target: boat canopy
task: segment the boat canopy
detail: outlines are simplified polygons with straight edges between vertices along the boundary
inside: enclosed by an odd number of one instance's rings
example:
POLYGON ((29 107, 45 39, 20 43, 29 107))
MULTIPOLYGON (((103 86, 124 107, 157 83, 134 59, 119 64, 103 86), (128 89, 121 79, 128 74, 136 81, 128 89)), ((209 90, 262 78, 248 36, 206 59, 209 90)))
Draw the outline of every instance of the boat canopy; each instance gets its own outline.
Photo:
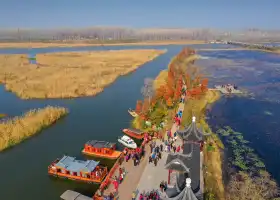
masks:
POLYGON ((89 173, 93 171, 99 163, 99 161, 90 160, 84 161, 80 160, 76 160, 75 157, 66 156, 62 156, 64 157, 57 163, 53 166, 60 168, 63 168, 69 171, 74 172, 84 172, 89 173))
POLYGON ((130 128, 128 128, 126 129, 136 134, 139 134, 140 135, 144 133, 144 132, 138 129, 130 128))
POLYGON ((92 198, 85 196, 77 192, 70 190, 68 190, 64 192, 60 197, 61 199, 66 200, 92 200, 92 198))
POLYGON ((86 145, 93 146, 91 147, 98 148, 114 148, 112 147, 116 144, 114 143, 112 143, 105 141, 91 140, 87 142, 86 145))

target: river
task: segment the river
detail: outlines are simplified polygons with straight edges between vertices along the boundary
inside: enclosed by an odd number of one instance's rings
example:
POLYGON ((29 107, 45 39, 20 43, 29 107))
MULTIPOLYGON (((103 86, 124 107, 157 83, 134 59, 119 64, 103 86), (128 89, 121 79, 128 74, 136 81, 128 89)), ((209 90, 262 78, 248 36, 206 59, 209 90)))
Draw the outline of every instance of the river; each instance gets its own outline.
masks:
POLYGON ((280 55, 257 51, 214 51, 210 52, 201 52, 200 54, 209 59, 199 60, 196 64, 202 67, 202 71, 209 75, 209 81, 211 85, 217 84, 234 83, 241 88, 253 93, 253 97, 224 97, 214 104, 211 110, 209 123, 214 130, 225 125, 231 126, 235 130, 244 134, 244 138, 250 142, 250 146, 254 148, 261 158, 263 159, 267 169, 279 184, 280 182, 280 174, 279 170, 280 166, 280 101, 280 55))
POLYGON ((141 67, 134 73, 121 77, 97 96, 73 99, 55 100, 22 100, 18 98, 12 93, 6 92, 3 86, 0 86, 0 107, 1 113, 5 113, 11 116, 19 115, 30 109, 43 107, 47 105, 56 105, 68 107, 71 114, 60 120, 54 125, 44 130, 39 134, 10 149, 0 153, 0 169, 1 173, 0 184, 0 191, 1 199, 14 200, 31 200, 35 199, 46 200, 56 200, 66 189, 72 189, 87 195, 91 196, 96 189, 96 185, 81 184, 76 182, 50 178, 47 172, 47 168, 50 163, 57 158, 65 154, 82 158, 81 153, 82 148, 85 142, 91 139, 104 140, 116 142, 118 136, 122 135, 122 129, 129 126, 131 118, 127 111, 129 107, 135 108, 136 100, 142 98, 140 91, 146 77, 155 78, 161 70, 166 68, 171 58, 181 50, 182 46, 108 46, 104 47, 91 47, 57 48, 19 49, 0 49, 0 53, 5 54, 31 54, 52 52, 73 51, 106 50, 131 49, 149 48, 158 49, 168 49, 168 52, 141 67))
MULTIPOLYGON (((53 160, 65 154, 84 159, 80 152, 85 142, 91 139, 104 140, 115 142, 122 129, 129 126, 131 118, 127 112, 128 107, 134 107, 137 99, 142 99, 140 90, 146 77, 155 78, 160 71, 166 68, 171 58, 179 52, 183 46, 177 45, 171 46, 121 46, 58 48, 18 49, 0 49, 1 54, 12 54, 19 53, 23 54, 71 51, 109 50, 150 48, 157 49, 168 49, 167 53, 146 64, 131 74, 120 78, 101 93, 95 97, 86 97, 74 99, 54 100, 21 100, 12 93, 6 92, 3 86, 0 86, 0 111, 11 116, 16 116, 30 109, 43 107, 47 105, 57 105, 69 108, 70 114, 39 134, 12 148, 0 153, 0 171, 2 172, 0 180, 0 189, 1 199, 14 200, 31 200, 35 199, 46 200, 58 200, 60 195, 67 189, 75 190, 89 196, 95 191, 97 186, 50 178, 47 173, 47 167, 53 160)), ((222 98, 213 108, 213 117, 210 121, 212 125, 221 124, 231 125, 239 131, 243 131, 255 147, 261 152, 265 152, 264 158, 269 170, 279 180, 280 154, 275 149, 279 143, 279 129, 278 129, 280 112, 279 105, 266 100, 260 101, 243 98, 234 98, 226 99, 222 98), (273 116, 264 115, 265 110, 273 111, 273 116), (271 127, 267 125, 270 119, 274 119, 271 127), (262 139, 257 140, 256 134, 262 139), (251 114, 256 114, 255 119, 251 114), (249 120, 251 126, 248 126, 249 120)), ((226 77, 230 73, 239 86, 253 87, 257 85, 251 76, 251 82, 241 81, 240 75, 235 76, 226 68, 220 69, 221 61, 228 66, 234 65, 232 60, 256 59, 267 63, 272 59, 276 62, 278 58, 273 58, 268 54, 251 51, 242 52, 238 51, 213 51, 199 53, 210 59, 197 61, 203 70, 216 75, 209 78, 211 84, 230 81, 226 77)), ((226 45, 209 44, 211 45, 189 45, 195 48, 226 48, 226 45)), ((263 79, 269 82, 269 71, 263 79)))

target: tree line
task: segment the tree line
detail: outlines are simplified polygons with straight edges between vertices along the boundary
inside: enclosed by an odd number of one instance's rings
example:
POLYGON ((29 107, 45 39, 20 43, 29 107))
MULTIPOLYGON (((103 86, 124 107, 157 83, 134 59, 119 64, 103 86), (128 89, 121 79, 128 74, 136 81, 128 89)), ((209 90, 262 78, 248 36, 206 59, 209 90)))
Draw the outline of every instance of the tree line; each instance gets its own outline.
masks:
POLYGON ((141 91, 143 95, 143 100, 137 100, 135 110, 140 117, 138 120, 141 120, 142 128, 145 128, 145 121, 149 121, 156 126, 160 126, 161 124, 168 115, 169 111, 174 110, 180 101, 181 99, 181 95, 185 92, 183 89, 183 84, 186 83, 187 89, 186 95, 190 98, 198 98, 206 92, 208 88, 208 79, 201 79, 198 71, 191 67, 194 61, 186 59, 195 54, 195 50, 188 48, 184 48, 172 61, 169 65, 167 72, 167 77, 165 78, 165 82, 156 89, 154 89, 154 84, 152 79, 145 79, 143 89, 142 87, 141 91), (184 67, 187 66, 187 69, 184 67))

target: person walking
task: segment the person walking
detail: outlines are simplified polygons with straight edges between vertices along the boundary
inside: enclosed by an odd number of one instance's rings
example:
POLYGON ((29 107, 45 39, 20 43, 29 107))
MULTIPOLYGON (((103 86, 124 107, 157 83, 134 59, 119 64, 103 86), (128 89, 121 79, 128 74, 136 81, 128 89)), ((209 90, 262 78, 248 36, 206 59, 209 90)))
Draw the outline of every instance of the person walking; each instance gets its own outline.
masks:
POLYGON ((163 146, 164 145, 160 144, 160 149, 161 153, 163 150, 163 146))
POLYGON ((136 193, 137 192, 133 191, 132 196, 132 200, 136 200, 136 193))
POLYGON ((157 166, 157 159, 154 159, 154 165, 157 166))
POLYGON ((173 149, 174 154, 176 151, 176 146, 174 144, 173 149))
POLYGON ((151 154, 153 150, 153 143, 151 141, 150 145, 149 143, 151 154))
POLYGON ((181 149, 181 146, 179 144, 176 151, 179 153, 181 149))

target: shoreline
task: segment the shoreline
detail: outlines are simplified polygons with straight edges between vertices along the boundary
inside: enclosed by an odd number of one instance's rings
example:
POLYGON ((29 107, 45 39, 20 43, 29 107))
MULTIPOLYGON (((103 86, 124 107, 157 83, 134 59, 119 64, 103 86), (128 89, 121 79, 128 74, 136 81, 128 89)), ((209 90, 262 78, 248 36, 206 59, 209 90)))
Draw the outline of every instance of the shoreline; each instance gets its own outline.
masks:
POLYGON ((63 117, 68 114, 67 108, 59 107, 48 106, 43 108, 30 110, 25 113, 21 116, 17 116, 12 118, 9 118, 0 122, 0 135, 3 137, 0 137, 0 152, 8 149, 15 146, 20 143, 29 138, 37 134, 44 129, 49 127, 57 121, 63 117))
POLYGON ((120 77, 133 72, 145 64, 155 59, 166 52, 168 50, 144 49, 134 49, 132 50, 98 51, 86 52, 74 52, 52 53, 39 54, 36 56, 38 64, 29 64, 28 56, 19 54, 9 55, 0 55, 0 81, 5 87, 6 91, 12 92, 22 99, 47 99, 70 98, 75 98, 89 96, 95 96, 103 91, 107 87, 116 81, 120 77))
POLYGON ((154 45, 152 46, 172 45, 178 45, 199 44, 206 44, 206 42, 199 40, 183 40, 181 41, 178 40, 174 41, 152 41, 132 42, 125 42, 113 43, 115 42, 109 43, 50 43, 52 42, 47 43, 39 42, 30 42, 32 43, 25 42, 21 43, 17 42, 13 43, 14 42, 6 43, 1 43, 0 41, 0 49, 7 48, 41 48, 56 47, 60 48, 67 47, 78 47, 97 46, 95 47, 102 46, 141 46, 141 45, 145 46, 154 45))
MULTIPOLYGON (((201 181, 201 186, 203 190, 207 193, 213 192, 218 199, 224 199, 225 193, 223 180, 222 159, 222 154, 221 150, 224 146, 220 139, 216 134, 212 132, 210 127, 207 123, 205 119, 205 110, 207 106, 212 105, 222 97, 219 91, 209 89, 199 100, 191 100, 187 99, 184 105, 183 119, 182 124, 189 124, 189 122, 183 123, 184 119, 188 121, 193 116, 188 116, 193 113, 190 111, 190 107, 196 107, 199 109, 195 112, 195 116, 199 119, 198 124, 203 127, 204 131, 208 132, 211 131, 212 133, 210 140, 206 140, 207 144, 203 150, 205 156, 202 156, 203 161, 202 165, 207 165, 213 166, 208 168, 214 176, 208 177, 202 166, 201 171, 201 177, 205 177, 201 181), (216 151, 210 153, 206 151, 206 147, 209 143, 213 143, 213 145, 216 149, 216 151), (214 185, 218 187, 212 187, 214 183, 218 183, 214 185)), ((168 73, 167 70, 162 70, 159 74, 155 80, 155 83, 154 87, 158 89, 160 84, 161 85, 166 78, 168 73)), ((151 172, 152 169, 147 169, 151 167, 146 166, 144 171, 146 175, 151 173, 156 175, 156 172, 151 172)), ((187 59, 189 64, 196 60, 200 58, 196 56, 192 56, 187 59)), ((148 186, 142 186, 139 188, 145 188, 148 186)), ((159 178, 157 177, 153 177, 153 180, 159 178)), ((170 60, 172 61, 175 59, 173 58, 170 60)), ((141 183, 146 182, 142 180, 141 183)), ((171 66, 172 62, 168 65, 171 66)), ((140 182, 137 186, 139 187, 140 182)), ((162 169, 158 169, 159 171, 162 169)), ((161 171, 164 172, 165 170, 161 171)))

